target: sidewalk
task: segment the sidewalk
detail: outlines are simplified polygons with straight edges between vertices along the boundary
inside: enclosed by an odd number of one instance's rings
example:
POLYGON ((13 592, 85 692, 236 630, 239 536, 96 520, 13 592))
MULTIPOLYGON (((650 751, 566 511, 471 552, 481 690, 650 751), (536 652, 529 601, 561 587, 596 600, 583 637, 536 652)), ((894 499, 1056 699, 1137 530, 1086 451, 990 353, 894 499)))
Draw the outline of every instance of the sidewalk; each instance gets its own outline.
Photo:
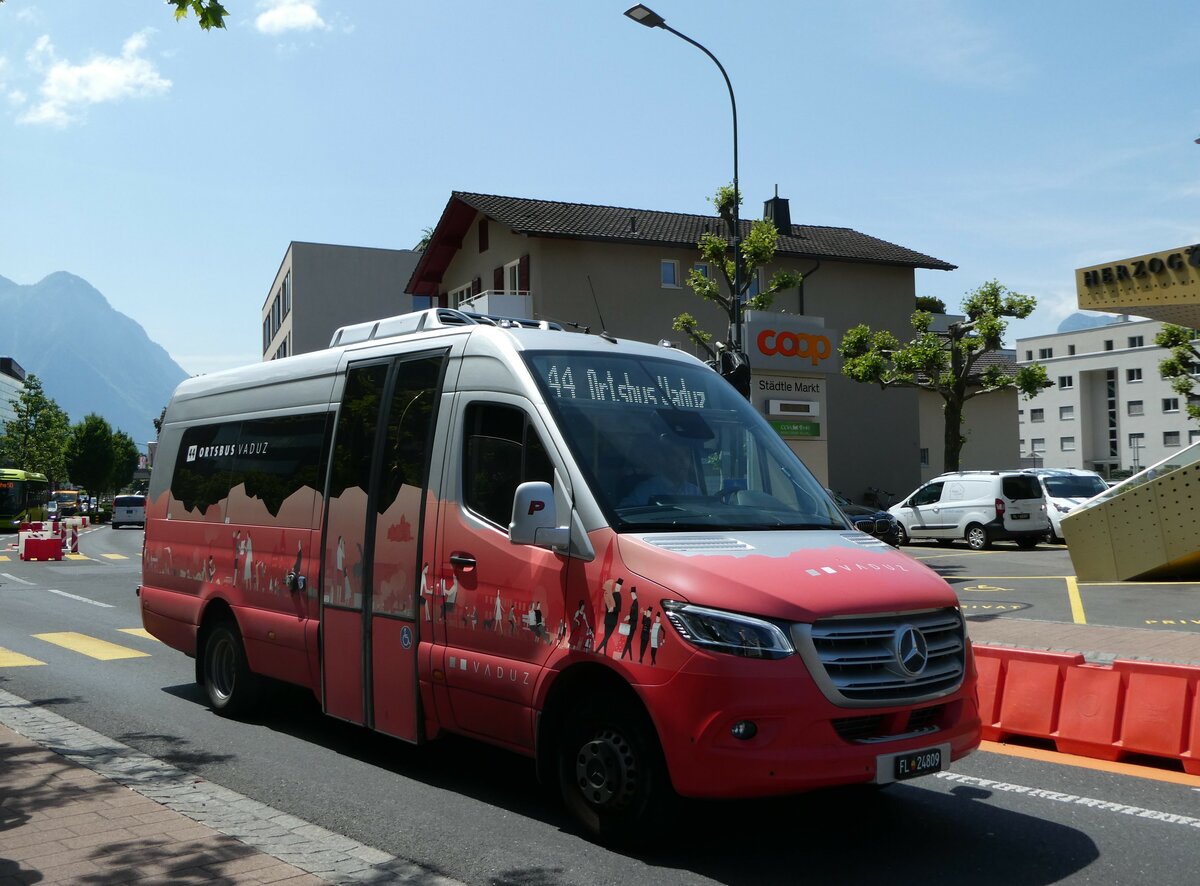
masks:
POLYGON ((424 886, 462 886, 449 878, 289 815, 148 756, 0 689, 0 886, 35 884, 280 884, 314 886, 327 883, 420 884, 424 886))
POLYGON ((968 635, 975 644, 1082 654, 1089 663, 1108 664, 1117 659, 1164 662, 1200 667, 1200 632, 1083 625, 1007 617, 967 617, 968 635))

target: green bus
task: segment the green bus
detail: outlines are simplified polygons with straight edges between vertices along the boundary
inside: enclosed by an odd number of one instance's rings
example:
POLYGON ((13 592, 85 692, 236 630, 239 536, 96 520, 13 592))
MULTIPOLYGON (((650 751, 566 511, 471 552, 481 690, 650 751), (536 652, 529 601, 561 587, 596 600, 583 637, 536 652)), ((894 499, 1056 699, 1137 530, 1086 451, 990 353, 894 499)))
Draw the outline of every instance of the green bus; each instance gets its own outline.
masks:
POLYGON ((47 520, 47 505, 49 498, 49 485, 47 479, 43 474, 14 469, 0 468, 0 531, 17 531, 21 523, 47 520))

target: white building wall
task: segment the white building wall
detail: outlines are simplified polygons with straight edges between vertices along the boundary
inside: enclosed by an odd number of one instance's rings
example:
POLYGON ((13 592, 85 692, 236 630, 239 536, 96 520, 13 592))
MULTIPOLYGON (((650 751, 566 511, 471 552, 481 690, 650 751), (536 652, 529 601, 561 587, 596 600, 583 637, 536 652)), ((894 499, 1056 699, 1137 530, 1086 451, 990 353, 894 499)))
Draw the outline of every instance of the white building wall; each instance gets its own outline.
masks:
POLYGON ((1040 439, 1043 466, 1092 469, 1108 477, 1115 471, 1135 471, 1167 458, 1200 437, 1200 426, 1188 419, 1185 402, 1159 374, 1158 365, 1170 353, 1154 344, 1155 337, 1164 325, 1161 321, 1135 320, 1089 329, 1016 340, 1018 366, 1041 362, 1054 384, 1033 400, 1019 403, 1019 432, 1022 454, 1028 455, 1040 439), (1172 411, 1165 401, 1176 400, 1172 411))

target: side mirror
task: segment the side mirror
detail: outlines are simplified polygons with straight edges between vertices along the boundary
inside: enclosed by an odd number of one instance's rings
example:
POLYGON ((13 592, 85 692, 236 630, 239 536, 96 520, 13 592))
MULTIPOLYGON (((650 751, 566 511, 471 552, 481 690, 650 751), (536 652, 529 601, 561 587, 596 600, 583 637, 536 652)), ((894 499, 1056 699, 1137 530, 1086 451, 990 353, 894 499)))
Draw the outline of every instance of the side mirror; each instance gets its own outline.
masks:
POLYGON ((510 542, 514 544, 531 545, 552 548, 566 548, 569 542, 569 528, 558 526, 553 488, 549 483, 542 481, 533 481, 520 484, 516 489, 509 531, 510 542))

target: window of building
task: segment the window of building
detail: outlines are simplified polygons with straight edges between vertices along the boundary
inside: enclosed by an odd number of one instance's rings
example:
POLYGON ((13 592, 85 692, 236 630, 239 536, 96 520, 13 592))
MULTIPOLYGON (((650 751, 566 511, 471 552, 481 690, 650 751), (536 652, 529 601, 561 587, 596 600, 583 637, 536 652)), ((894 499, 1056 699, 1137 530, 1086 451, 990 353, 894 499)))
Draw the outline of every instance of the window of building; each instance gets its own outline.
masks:
POLYGON ((746 292, 745 298, 749 299, 758 295, 761 290, 761 269, 755 269, 751 274, 750 285, 746 292))
POLYGON ((919 452, 920 464, 921 467, 929 467, 929 448, 920 448, 919 452))
POLYGON ((265 355, 269 347, 272 335, 271 334, 270 316, 263 319, 262 336, 263 336, 262 345, 262 350, 265 355))
POLYGON ((1073 343, 1067 346, 1068 350, 1068 355, 1075 355, 1076 351, 1076 347, 1073 343))
POLYGON ((515 260, 504 265, 503 277, 504 281, 504 291, 509 294, 515 294, 519 292, 520 270, 520 260, 515 260))
POLYGON ((1059 389, 1073 389, 1073 376, 1068 375, 1058 377, 1058 385, 1059 389))
POLYGON ((1142 368, 1131 368, 1126 370, 1126 381, 1129 383, 1137 383, 1143 381, 1142 368))
POLYGON ((282 313, 286 318, 290 313, 292 302, 292 291, 290 275, 290 269, 285 275, 282 285, 283 303, 282 313))
POLYGON ((1025 350, 1025 361, 1031 361, 1033 356, 1032 350, 1025 350))
POLYGON ((1059 406, 1059 419, 1063 421, 1072 421, 1075 417, 1073 405, 1059 406))
POLYGON ((472 287, 470 283, 451 290, 448 294, 448 307, 457 308, 462 302, 466 301, 472 297, 472 287))
POLYGON ((1127 414, 1131 416, 1139 416, 1144 414, 1144 404, 1142 400, 1131 400, 1127 402, 1127 414))
POLYGON ((487 252, 489 245, 489 237, 488 220, 485 218, 481 218, 477 226, 478 246, 479 253, 487 252))
POLYGON ((1179 399, 1174 397, 1169 398, 1163 398, 1162 403, 1162 411, 1165 413, 1175 413, 1180 411, 1179 399))
POLYGON ((435 296, 420 296, 414 295, 412 298, 412 310, 415 311, 425 310, 434 307, 435 296))
POLYGON ((702 277, 707 278, 710 276, 710 269, 708 263, 701 262, 693 263, 692 269, 702 277))
POLYGON ((1020 438, 1018 442, 1018 450, 1023 452, 1025 448, 1025 442, 1024 438, 1020 438))
POLYGON ((1164 431, 1162 441, 1164 447, 1179 447, 1181 444, 1181 433, 1178 431, 1164 431))
POLYGON ((1031 438, 1031 451, 1037 454, 1044 454, 1045 450, 1045 438, 1031 438))
POLYGON ((1128 348, 1136 348, 1143 347, 1144 341, 1143 336, 1139 335, 1137 336, 1130 336, 1128 339, 1128 348))
POLYGON ((1039 359, 1048 359, 1053 357, 1053 348, 1040 348, 1039 351, 1039 359))
POLYGON ((1113 340, 1104 340, 1103 345, 1103 349, 1106 351, 1113 351, 1113 340))
POLYGON ((679 273, 679 262, 672 260, 662 260, 660 263, 660 284, 662 288, 680 288, 679 273))
POLYGON ((1032 408, 1030 411, 1030 418, 1031 422, 1044 422, 1044 408, 1032 408))
POLYGON ((1075 436, 1065 436, 1060 438, 1060 450, 1065 452, 1074 451, 1076 447, 1075 444, 1075 436))
POLYGON ((1200 441, 1200 430, 1189 430, 1189 435, 1188 440, 1189 446, 1194 444, 1200 441))
POLYGON ((1128 444, 1130 448, 1136 450, 1144 447, 1144 433, 1140 432, 1134 432, 1128 434, 1128 444))

